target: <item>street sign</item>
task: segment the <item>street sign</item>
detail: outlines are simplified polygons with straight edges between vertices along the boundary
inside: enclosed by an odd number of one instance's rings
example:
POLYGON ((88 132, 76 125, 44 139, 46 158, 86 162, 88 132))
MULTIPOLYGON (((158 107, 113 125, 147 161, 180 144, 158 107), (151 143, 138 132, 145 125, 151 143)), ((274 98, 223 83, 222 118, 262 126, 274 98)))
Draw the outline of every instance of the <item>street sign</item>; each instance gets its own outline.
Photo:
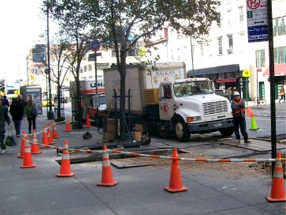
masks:
POLYGON ((267 10, 267 0, 246 0, 247 13, 247 17, 248 37, 248 42, 256 42, 267 41, 268 39, 268 31, 267 10))
POLYGON ((91 50, 95 52, 99 50, 100 46, 100 42, 97 40, 95 40, 91 42, 91 50))
POLYGON ((247 69, 245 69, 242 73, 242 77, 247 78, 251 77, 251 72, 247 69))
POLYGON ((100 53, 96 53, 90 54, 88 56, 88 61, 95 61, 95 57, 98 56, 102 56, 102 55, 101 51, 100 53))

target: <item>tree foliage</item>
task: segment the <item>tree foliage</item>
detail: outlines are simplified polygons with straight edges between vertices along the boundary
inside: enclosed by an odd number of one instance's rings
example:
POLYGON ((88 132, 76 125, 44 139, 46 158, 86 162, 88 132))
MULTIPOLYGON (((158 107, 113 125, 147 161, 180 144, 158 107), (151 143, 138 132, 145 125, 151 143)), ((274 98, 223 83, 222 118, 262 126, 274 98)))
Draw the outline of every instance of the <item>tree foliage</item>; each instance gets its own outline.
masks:
MULTIPOLYGON (((121 124, 124 125, 125 105, 125 90, 126 68, 126 58, 128 50, 135 46, 139 41, 148 44, 156 34, 160 30, 164 27, 173 29, 182 34, 191 36, 197 39, 203 39, 208 33, 213 21, 218 19, 218 12, 215 11, 219 5, 219 0, 126 0, 58 0, 50 0, 52 14, 56 14, 55 18, 60 19, 64 18, 64 23, 67 22, 66 27, 71 29, 75 28, 74 24, 78 25, 81 29, 87 30, 81 32, 93 34, 94 38, 98 39, 103 43, 105 47, 110 47, 116 50, 117 67, 121 77, 120 90, 120 110, 121 124), (68 19, 75 19, 70 26, 68 19)), ((121 126, 121 133, 124 138, 125 132, 124 126, 121 126)))

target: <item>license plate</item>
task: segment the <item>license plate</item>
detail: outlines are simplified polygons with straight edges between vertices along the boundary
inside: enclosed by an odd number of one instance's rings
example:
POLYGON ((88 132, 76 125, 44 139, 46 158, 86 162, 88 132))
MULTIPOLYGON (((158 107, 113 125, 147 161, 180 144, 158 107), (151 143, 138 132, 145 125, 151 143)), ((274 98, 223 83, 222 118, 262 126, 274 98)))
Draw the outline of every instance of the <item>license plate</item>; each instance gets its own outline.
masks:
POLYGON ((223 126, 222 125, 222 123, 214 123, 214 126, 215 128, 223 126))

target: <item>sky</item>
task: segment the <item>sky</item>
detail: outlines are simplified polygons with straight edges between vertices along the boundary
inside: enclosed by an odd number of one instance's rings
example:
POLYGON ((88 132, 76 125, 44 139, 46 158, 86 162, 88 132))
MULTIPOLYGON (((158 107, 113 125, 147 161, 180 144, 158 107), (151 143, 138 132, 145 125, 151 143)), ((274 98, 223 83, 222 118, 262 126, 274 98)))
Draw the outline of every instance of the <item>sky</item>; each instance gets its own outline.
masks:
POLYGON ((22 79, 25 80, 27 75, 26 72, 26 58, 28 51, 32 48, 34 44, 41 43, 45 43, 45 39, 41 39, 39 35, 46 32, 46 19, 45 15, 41 13, 40 6, 41 8, 43 0, 8 0, 1 2, 0 13, 0 26, 1 30, 0 39, 0 45, 1 49, 0 54, 0 60, 1 64, 0 71, 0 79, 6 78, 7 83, 12 82, 18 79, 22 79))

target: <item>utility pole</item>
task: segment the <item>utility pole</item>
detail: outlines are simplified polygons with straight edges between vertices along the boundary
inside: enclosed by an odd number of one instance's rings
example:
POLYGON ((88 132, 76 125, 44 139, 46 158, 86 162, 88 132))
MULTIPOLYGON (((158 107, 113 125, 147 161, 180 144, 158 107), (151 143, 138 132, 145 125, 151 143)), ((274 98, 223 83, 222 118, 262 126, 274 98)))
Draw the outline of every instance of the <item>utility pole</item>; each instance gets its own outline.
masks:
POLYGON ((49 92, 49 106, 48 119, 50 120, 54 120, 54 114, 52 108, 52 100, 51 96, 52 98, 51 91, 51 78, 50 61, 50 50, 49 33, 49 11, 48 4, 49 6, 49 1, 47 0, 47 53, 48 69, 48 76, 49 92))

